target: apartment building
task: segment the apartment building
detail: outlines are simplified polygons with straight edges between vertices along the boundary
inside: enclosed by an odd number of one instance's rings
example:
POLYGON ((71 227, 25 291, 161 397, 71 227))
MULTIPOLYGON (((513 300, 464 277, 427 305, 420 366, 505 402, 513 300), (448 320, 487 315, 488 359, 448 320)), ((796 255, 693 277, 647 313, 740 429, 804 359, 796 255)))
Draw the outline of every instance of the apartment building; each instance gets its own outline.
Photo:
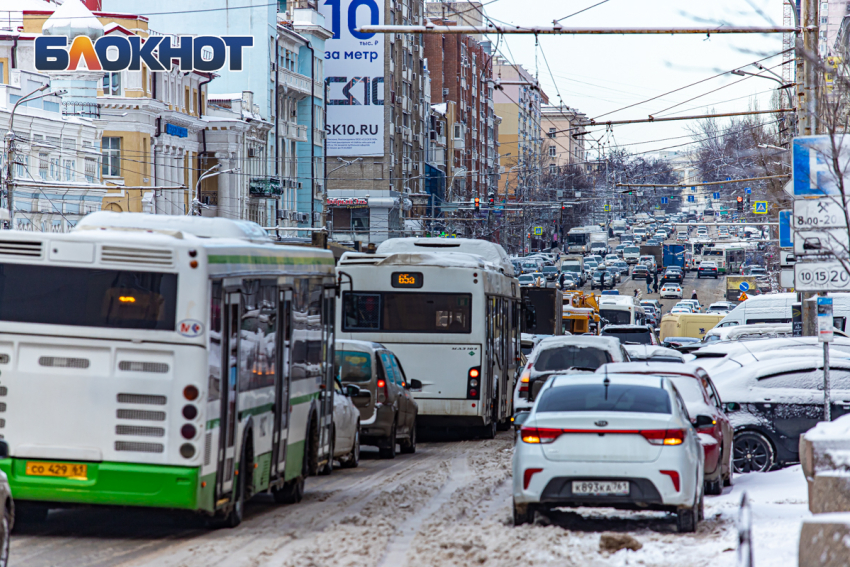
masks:
POLYGON ((541 128, 544 134, 543 149, 545 157, 546 169, 551 175, 561 172, 566 166, 577 166, 585 171, 586 151, 584 134, 586 131, 584 125, 587 121, 587 115, 565 105, 555 106, 546 105, 541 108, 541 128))

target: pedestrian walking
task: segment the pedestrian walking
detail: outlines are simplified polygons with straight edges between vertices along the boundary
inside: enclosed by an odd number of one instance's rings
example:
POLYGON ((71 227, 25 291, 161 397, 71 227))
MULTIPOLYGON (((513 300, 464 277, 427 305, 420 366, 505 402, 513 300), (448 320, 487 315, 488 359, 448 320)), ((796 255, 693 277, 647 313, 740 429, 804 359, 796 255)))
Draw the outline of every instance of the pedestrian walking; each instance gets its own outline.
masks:
POLYGON ((694 288, 691 298, 691 299, 696 300, 698 300, 697 292, 694 288))
POLYGON ((659 284, 658 276, 658 272, 657 269, 653 277, 653 281, 654 293, 658 293, 658 282, 659 284))
POLYGON ((646 278, 647 294, 652 293, 651 284, 653 283, 653 279, 652 274, 651 274, 648 269, 646 278))

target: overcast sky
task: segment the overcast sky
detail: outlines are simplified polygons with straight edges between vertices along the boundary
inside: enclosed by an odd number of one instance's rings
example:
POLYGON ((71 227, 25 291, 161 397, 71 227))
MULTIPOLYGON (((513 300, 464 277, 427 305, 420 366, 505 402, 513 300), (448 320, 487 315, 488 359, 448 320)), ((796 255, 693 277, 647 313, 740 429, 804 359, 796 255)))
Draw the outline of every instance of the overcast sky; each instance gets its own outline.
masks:
MULTIPOLYGON (((605 120, 646 118, 650 114, 656 116, 705 114, 713 110, 718 113, 745 111, 754 103, 767 110, 772 90, 779 84, 762 78, 751 78, 734 85, 741 77, 727 74, 695 86, 619 112, 610 112, 737 67, 754 72, 759 70, 745 65, 782 51, 782 34, 701 36, 678 35, 650 36, 622 35, 590 36, 541 36, 539 42, 551 68, 551 75, 538 49, 535 68, 534 36, 504 35, 498 49, 512 62, 521 64, 533 73, 536 67, 542 85, 552 104, 559 104, 558 91, 567 106, 576 108, 593 118, 606 114, 605 120), (711 94, 704 93, 729 85, 711 94), (665 112, 668 107, 685 102, 665 112), (689 102, 684 101, 705 94, 689 102)), ((782 25, 782 0, 721 0, 684 2, 680 0, 610 0, 561 22, 564 27, 649 27, 752 26, 782 25)), ((487 16, 516 25, 551 25, 553 19, 559 19, 597 3, 602 0, 498 0, 484 7, 487 16)), ((687 120, 668 123, 616 126, 608 136, 602 128, 595 129, 606 143, 621 145, 635 154, 688 143, 690 138, 651 142, 655 140, 689 135, 687 120)), ((780 64, 781 56, 763 62, 768 67, 780 64)), ((688 150, 686 145, 671 150, 688 150)), ((781 76, 781 66, 774 69, 781 76)))

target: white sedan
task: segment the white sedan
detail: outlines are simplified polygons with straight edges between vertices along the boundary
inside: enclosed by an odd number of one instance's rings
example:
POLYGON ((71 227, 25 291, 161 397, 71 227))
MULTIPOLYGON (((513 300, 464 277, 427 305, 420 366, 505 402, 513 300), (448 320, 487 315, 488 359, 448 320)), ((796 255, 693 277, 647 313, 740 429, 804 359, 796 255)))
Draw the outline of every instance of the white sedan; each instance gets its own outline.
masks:
POLYGON ((682 299, 682 285, 672 282, 668 282, 664 283, 660 291, 660 297, 663 299, 671 298, 675 298, 682 299))
POLYGON ((537 512, 545 513, 558 507, 606 507, 659 510, 675 513, 679 532, 694 532, 703 515, 703 484, 704 453, 695 427, 691 422, 684 402, 669 378, 632 375, 604 376, 571 375, 551 377, 542 389, 521 429, 513 459, 513 504, 515 525, 531 522, 537 512))

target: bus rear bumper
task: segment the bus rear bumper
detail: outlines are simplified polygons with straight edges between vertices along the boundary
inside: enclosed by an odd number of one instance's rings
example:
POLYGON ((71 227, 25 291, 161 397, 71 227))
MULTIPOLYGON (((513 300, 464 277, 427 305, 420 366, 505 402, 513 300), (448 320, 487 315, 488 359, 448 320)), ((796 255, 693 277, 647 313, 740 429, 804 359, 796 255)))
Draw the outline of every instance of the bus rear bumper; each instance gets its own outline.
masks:
POLYGON ((417 425, 427 428, 452 427, 473 427, 486 425, 483 416, 479 415, 482 411, 482 402, 478 400, 454 399, 427 399, 417 398, 418 410, 417 425))
POLYGON ((214 474, 204 479, 200 479, 200 469, 196 467, 187 467, 109 462, 73 464, 87 464, 87 479, 64 478, 26 475, 26 463, 35 459, 6 458, 0 461, 0 470, 6 473, 14 499, 20 501, 52 502, 66 504, 135 506, 190 510, 213 510, 214 474))

